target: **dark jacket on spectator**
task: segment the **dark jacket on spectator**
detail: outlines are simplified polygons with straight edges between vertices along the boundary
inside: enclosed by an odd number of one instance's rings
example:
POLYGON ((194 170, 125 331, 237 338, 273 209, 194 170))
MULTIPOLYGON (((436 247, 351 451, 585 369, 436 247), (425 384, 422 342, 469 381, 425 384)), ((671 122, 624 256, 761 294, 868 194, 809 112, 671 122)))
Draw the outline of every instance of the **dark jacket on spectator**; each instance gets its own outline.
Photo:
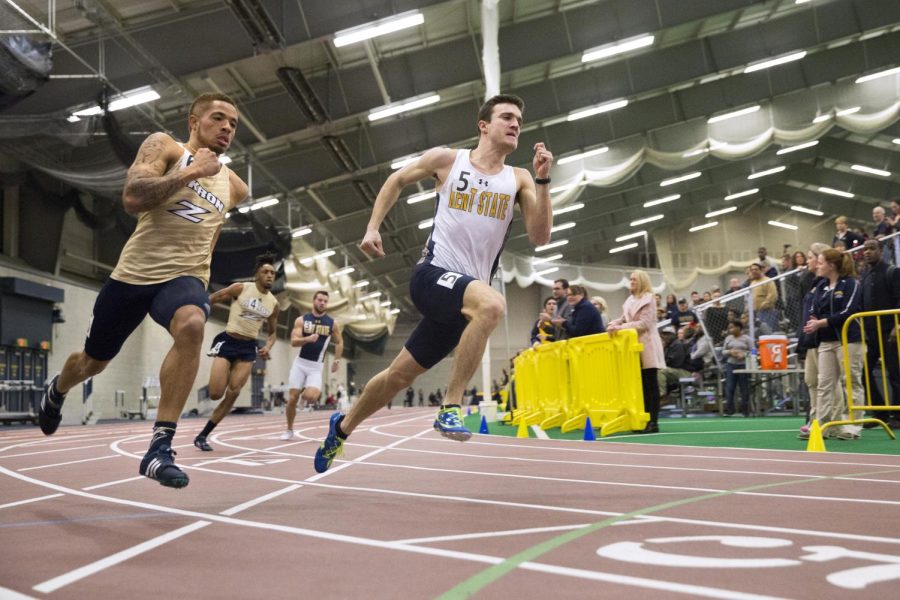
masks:
POLYGON ((690 356, 687 348, 683 342, 677 339, 673 339, 669 345, 665 349, 665 361, 667 367, 686 370, 689 370, 690 364, 690 356))
POLYGON ((583 298, 578 304, 574 305, 573 309, 567 320, 565 327, 568 338, 572 338, 599 333, 604 333, 606 330, 604 326, 599 312, 587 298, 583 298))
POLYGON ((840 240, 844 241, 845 248, 849 250, 863 245, 864 241, 863 237, 848 229, 844 234, 844 238, 839 238, 838 235, 833 236, 832 247, 840 240))
MULTIPOLYGON (((818 319, 827 319, 828 325, 817 330, 818 342, 841 341, 842 328, 846 320, 853 314, 861 311, 862 297, 858 280, 851 277, 840 277, 832 290, 827 289, 829 282, 826 278, 822 278, 813 290, 814 297, 811 309, 811 315, 818 319)), ((848 329, 847 339, 848 343, 861 342, 861 334, 858 320, 854 320, 848 329)))
MULTIPOLYGON (((866 311, 887 310, 900 308, 900 267, 891 267, 884 260, 880 260, 862 274, 861 281, 862 294, 861 305, 861 310, 866 311)), ((867 337, 877 335, 877 321, 881 319, 881 328, 883 336, 887 334, 894 323, 892 317, 869 317, 864 320, 867 337)))

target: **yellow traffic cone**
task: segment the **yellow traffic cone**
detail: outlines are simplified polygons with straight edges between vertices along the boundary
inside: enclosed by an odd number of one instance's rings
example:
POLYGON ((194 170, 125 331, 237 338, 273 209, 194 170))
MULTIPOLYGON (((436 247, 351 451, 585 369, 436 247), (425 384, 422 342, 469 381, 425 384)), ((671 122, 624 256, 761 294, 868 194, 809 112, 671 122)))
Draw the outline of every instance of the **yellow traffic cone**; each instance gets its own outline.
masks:
POLYGON ((519 438, 530 438, 528 424, 527 426, 525 415, 523 414, 519 416, 519 422, 516 437, 519 438))
POLYGON ((826 452, 822 432, 818 420, 813 420, 812 424, 809 431, 809 436, 807 448, 807 452, 826 452))

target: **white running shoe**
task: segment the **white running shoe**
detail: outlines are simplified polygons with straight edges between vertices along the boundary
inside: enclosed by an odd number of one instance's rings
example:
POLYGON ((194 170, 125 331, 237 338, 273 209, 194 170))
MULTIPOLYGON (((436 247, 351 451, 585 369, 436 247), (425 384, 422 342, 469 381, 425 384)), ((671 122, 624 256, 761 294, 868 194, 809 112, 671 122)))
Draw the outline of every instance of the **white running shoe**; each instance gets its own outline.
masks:
POLYGON ((280 439, 285 441, 293 438, 294 434, 293 430, 286 430, 281 434, 280 439))

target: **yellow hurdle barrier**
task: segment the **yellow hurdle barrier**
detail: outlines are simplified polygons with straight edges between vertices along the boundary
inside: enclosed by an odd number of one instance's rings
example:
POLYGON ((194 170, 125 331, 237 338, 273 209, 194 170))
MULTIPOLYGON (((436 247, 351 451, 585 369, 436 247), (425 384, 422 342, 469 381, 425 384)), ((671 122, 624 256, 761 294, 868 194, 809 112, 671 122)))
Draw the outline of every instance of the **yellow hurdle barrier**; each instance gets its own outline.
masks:
POLYGON ((848 424, 861 424, 872 422, 879 424, 892 439, 897 439, 889 426, 879 419, 873 417, 865 418, 854 418, 854 412, 859 411, 874 410, 888 412, 900 411, 900 406, 890 405, 890 395, 886 367, 888 358, 886 352, 884 334, 893 331, 894 335, 893 342, 888 342, 895 346, 894 353, 900 369, 900 309, 860 312, 850 316, 844 323, 841 336, 849 420, 826 422, 822 427, 823 432, 830 427, 848 424), (850 373, 851 362, 849 352, 847 336, 851 323, 859 319, 864 349, 864 362, 863 371, 866 393, 865 404, 855 404, 850 373), (881 373, 883 395, 886 405, 872 405, 870 391, 875 382, 870 382, 867 354, 864 347, 868 343, 877 344, 879 349, 879 357, 882 366, 881 373), (875 319, 878 340, 866 340, 864 323, 866 317, 875 319), (885 320, 888 324, 888 330, 883 330, 883 317, 893 317, 885 320))
POLYGON ((516 395, 516 409, 512 417, 512 424, 518 424, 518 420, 524 416, 526 420, 533 419, 535 414, 539 417, 542 413, 538 401, 539 393, 537 379, 537 352, 530 348, 521 352, 513 361, 516 371, 515 383, 516 395))
POLYGON ((568 341, 561 341, 538 345, 535 349, 536 353, 537 376, 536 385, 538 406, 541 412, 531 415, 528 424, 539 424, 542 429, 559 427, 566 418, 565 410, 569 403, 570 387, 568 361, 568 341))
POLYGON ((640 368, 640 353, 644 347, 638 342, 637 331, 625 328, 612 337, 604 333, 568 340, 569 378, 571 389, 571 400, 566 411, 567 419, 560 425, 563 432, 584 428, 586 419, 590 417, 592 424, 601 428, 601 438, 622 431, 642 430, 649 420, 649 415, 644 410, 640 368))

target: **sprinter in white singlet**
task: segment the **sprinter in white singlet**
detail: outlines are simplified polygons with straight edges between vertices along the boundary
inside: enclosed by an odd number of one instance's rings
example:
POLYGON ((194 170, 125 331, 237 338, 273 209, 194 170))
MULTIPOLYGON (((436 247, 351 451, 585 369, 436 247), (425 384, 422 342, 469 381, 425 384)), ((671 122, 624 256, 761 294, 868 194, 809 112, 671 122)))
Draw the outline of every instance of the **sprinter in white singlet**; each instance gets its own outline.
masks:
POLYGON ((523 101, 514 95, 496 95, 484 103, 478 113, 479 142, 474 151, 432 148, 416 161, 392 174, 381 188, 360 249, 377 257, 385 256, 378 228, 406 186, 427 178, 434 178, 437 198, 433 228, 410 282, 410 296, 423 318, 391 365, 372 379, 346 416, 337 412, 330 418, 329 431, 313 462, 318 473, 326 471, 341 452, 344 440, 357 426, 457 347, 448 388, 433 427, 446 437, 464 442, 472 435, 462 422, 460 406, 465 387, 479 365, 487 341, 506 310, 505 298, 489 286, 511 226, 514 204, 520 207, 530 241, 537 246, 549 242, 552 219, 549 189, 552 155, 542 142, 534 144, 534 180, 527 170, 505 165, 506 157, 516 149, 521 128, 523 101))

